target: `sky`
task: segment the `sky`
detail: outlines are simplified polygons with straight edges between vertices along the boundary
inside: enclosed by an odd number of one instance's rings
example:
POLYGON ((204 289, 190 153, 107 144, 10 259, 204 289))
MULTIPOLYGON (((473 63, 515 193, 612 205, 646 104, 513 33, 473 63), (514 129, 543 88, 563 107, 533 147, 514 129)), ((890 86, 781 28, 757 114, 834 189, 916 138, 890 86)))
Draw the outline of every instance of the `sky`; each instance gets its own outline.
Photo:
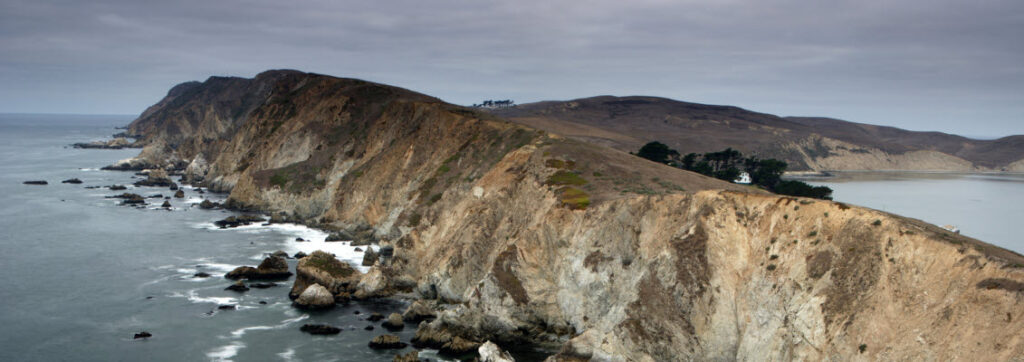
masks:
POLYGON ((190 1, 98 0, 82 1, 0 0, 0 113, 138 114, 161 99, 172 85, 215 75, 251 77, 264 70, 287 68, 391 84, 435 96, 452 103, 467 105, 490 99, 512 99, 519 103, 610 95, 650 95, 700 103, 725 104, 783 116, 823 116, 917 130, 932 130, 985 138, 1024 133, 1024 0, 832 0, 828 1, 736 0, 449 1, 445 0, 310 1, 216 0, 190 1))

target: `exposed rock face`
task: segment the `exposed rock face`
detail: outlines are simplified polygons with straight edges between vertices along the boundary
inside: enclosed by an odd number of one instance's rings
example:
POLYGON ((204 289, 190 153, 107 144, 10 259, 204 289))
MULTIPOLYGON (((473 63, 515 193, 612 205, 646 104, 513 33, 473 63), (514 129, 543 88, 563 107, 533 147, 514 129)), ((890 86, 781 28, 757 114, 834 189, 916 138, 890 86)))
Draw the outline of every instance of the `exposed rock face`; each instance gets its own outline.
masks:
POLYGON ((305 289, 294 302, 295 305, 301 308, 310 309, 324 309, 333 307, 335 303, 333 295, 324 287, 318 284, 313 284, 305 289))
POLYGON ((1021 285, 1024 281, 1024 257, 917 221, 839 203, 776 196, 639 159, 627 154, 514 125, 407 91, 364 82, 291 72, 262 74, 253 80, 212 80, 168 97, 133 124, 149 149, 166 146, 159 160, 192 160, 200 153, 210 164, 203 181, 215 190, 230 191, 229 206, 286 212, 300 220, 338 230, 360 230, 394 251, 362 277, 327 254, 301 258, 291 296, 296 297, 315 282, 336 295, 349 292, 356 298, 371 298, 406 291, 453 305, 424 328, 422 341, 453 340, 555 343, 565 345, 563 357, 603 360, 841 360, 855 358, 890 360, 1008 359, 1024 354, 1021 285), (235 98, 257 100, 225 111, 209 99, 227 99, 218 89, 235 98))
POLYGON ((378 254, 372 249, 367 249, 364 253, 363 258, 361 264, 363 266, 372 266, 377 262, 378 258, 378 254))
POLYGON ((462 355, 476 351, 481 345, 480 343, 467 340, 457 336, 450 341, 444 344, 440 349, 440 353, 444 354, 457 356, 462 355))
POLYGON ((436 314, 435 307, 430 301, 418 300, 411 304, 402 314, 402 320, 413 323, 418 323, 421 321, 435 318, 436 314))
POLYGON ((414 350, 408 353, 400 355, 397 355, 393 358, 393 362, 419 362, 418 351, 414 350))
POLYGON ((133 142, 123 137, 117 137, 107 141, 95 141, 87 143, 75 143, 72 145, 74 148, 89 149, 120 149, 128 147, 133 147, 133 142))
POLYGON ((300 259, 296 267, 296 278, 289 295, 293 299, 298 297, 311 285, 318 284, 324 287, 332 295, 337 295, 343 293, 350 293, 362 275, 347 263, 338 260, 330 254, 318 250, 300 259))

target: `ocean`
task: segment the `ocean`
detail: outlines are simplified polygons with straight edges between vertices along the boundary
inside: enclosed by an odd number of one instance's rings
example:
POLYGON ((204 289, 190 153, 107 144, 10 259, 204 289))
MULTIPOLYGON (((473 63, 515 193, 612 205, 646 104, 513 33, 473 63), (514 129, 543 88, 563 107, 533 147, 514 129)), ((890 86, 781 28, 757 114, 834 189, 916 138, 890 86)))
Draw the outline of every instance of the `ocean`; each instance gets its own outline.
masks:
MULTIPOLYGON (((307 312, 293 308, 287 295, 292 282, 291 278, 275 287, 238 293, 223 289, 232 283, 221 276, 238 265, 257 265, 267 254, 281 249, 290 254, 323 249, 356 264, 362 256, 345 242, 324 243, 325 233, 299 225, 252 226, 220 230, 211 223, 233 214, 224 210, 202 210, 195 206, 205 197, 215 201, 226 197, 185 188, 186 198, 169 200, 173 207, 170 211, 158 209, 164 199, 152 198, 145 209, 117 205, 119 200, 105 198, 120 192, 172 196, 167 188, 132 188, 133 172, 102 171, 98 168, 137 154, 139 149, 107 150, 74 149, 69 144, 108 138, 134 117, 124 116, 0 115, 0 269, 0 285, 0 361, 380 361, 391 361, 394 355, 411 349, 379 351, 366 347, 371 338, 386 332, 379 324, 364 320, 371 312, 401 312, 406 306, 399 302, 353 303, 323 312, 307 312), (315 336, 298 330, 305 323, 327 323, 344 329, 338 336, 315 336), (125 192, 87 186, 129 185, 125 192), (26 180, 47 180, 47 186, 23 185, 26 180), (147 339, 133 339, 134 334, 145 330, 154 336, 147 339), (62 184, 62 180, 79 177, 84 184, 62 184), (212 278, 194 278, 196 272, 208 272, 212 278), (236 310, 218 310, 220 305, 236 305, 236 310), (297 236, 313 242, 296 242, 297 236), (363 329, 374 324, 373 332, 363 329)), ((415 334, 416 325, 408 324, 398 334, 405 343, 415 334)), ((438 360, 429 349, 419 355, 438 360)), ((293 272, 296 261, 288 260, 293 272)))

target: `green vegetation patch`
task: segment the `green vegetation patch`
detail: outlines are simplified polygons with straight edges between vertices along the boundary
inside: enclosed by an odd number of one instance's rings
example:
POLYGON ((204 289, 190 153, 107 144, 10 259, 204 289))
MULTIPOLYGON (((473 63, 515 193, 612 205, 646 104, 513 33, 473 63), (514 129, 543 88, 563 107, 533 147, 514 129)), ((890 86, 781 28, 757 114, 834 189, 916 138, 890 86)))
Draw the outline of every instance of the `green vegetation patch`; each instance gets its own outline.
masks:
POLYGON ((577 186, 584 185, 588 183, 588 181, 577 174, 572 172, 562 170, 556 172, 547 179, 546 184, 549 185, 573 185, 577 186))
POLYGON ((344 264, 328 254, 324 253, 316 253, 307 257, 305 261, 308 265, 324 271, 335 277, 345 278, 349 276, 353 273, 353 269, 344 264))
POLYGON ((558 191, 558 196, 562 204, 574 210, 582 210, 587 208, 591 204, 591 200, 589 196, 585 191, 572 187, 566 187, 558 191))
POLYGON ((289 180, 287 173, 282 170, 279 170, 270 177, 269 181, 271 185, 277 186, 283 189, 288 184, 289 180))

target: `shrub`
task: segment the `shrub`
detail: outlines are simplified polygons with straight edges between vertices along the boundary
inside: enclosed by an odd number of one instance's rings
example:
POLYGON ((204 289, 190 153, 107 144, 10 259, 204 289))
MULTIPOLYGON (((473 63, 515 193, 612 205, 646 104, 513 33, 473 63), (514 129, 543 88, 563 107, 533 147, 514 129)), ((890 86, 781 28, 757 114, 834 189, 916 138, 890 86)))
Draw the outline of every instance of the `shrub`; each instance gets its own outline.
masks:
POLYGON ((282 171, 278 171, 271 176, 270 180, 270 184, 283 188, 286 186, 289 181, 289 179, 286 173, 282 171))
POLYGON ((572 172, 561 170, 551 175, 546 182, 546 184, 551 185, 583 185, 589 182, 578 175, 572 172))
POLYGON ((874 226, 880 226, 882 224, 881 220, 877 219, 871 224, 874 226))
POLYGON ((774 264, 769 264, 766 269, 769 271, 773 271, 778 267, 774 264))

